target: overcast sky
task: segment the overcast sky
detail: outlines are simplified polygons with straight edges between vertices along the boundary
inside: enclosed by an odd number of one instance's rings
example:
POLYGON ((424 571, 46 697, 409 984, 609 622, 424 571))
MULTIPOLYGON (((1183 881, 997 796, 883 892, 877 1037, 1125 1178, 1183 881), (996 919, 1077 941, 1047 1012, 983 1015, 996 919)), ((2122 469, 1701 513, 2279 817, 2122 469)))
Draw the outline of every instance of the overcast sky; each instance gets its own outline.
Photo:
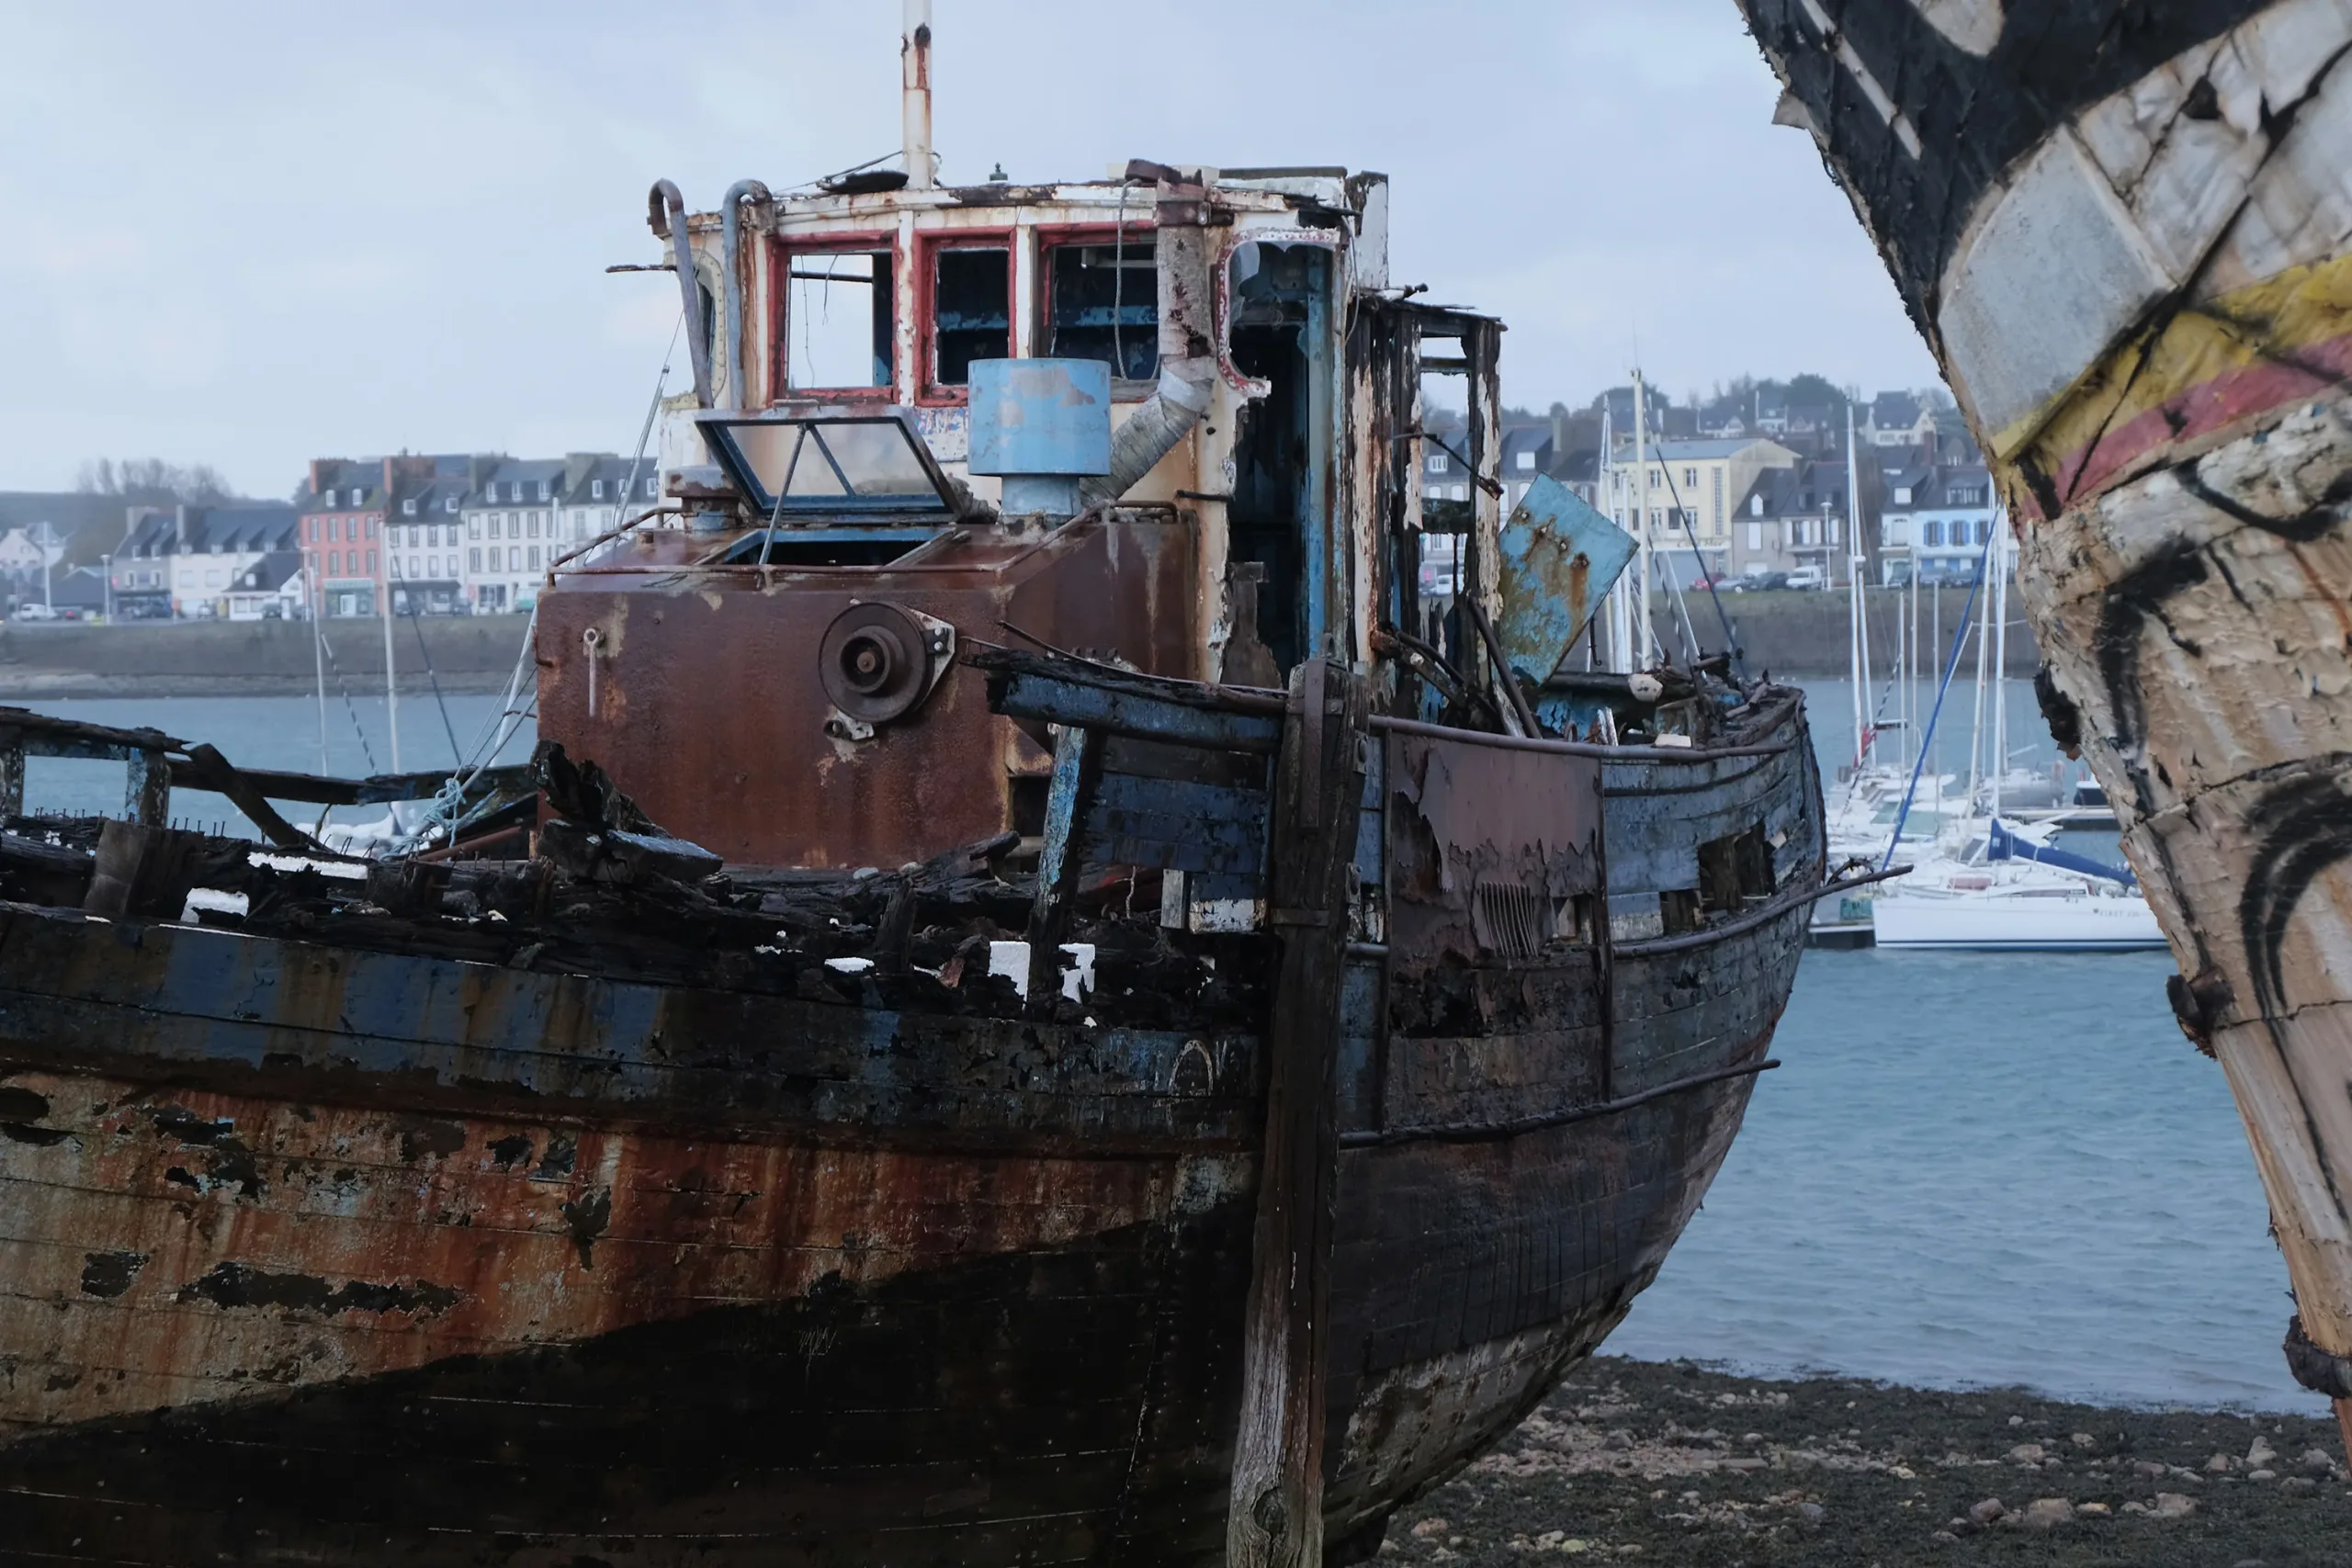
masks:
MULTIPOLYGON (((643 195, 653 177, 675 178, 698 211, 744 175, 783 187, 897 148, 899 0, 768 0, 763 4, 126 4, 0 2, 0 489, 69 488, 83 459, 104 455, 212 463, 249 494, 285 495, 309 456, 490 448, 527 455, 632 447, 677 311, 667 275, 605 276, 606 263, 651 260, 643 195)), ((1875 255, 1802 133, 1769 124, 1777 87, 1728 0, 1459 0, 1448 7, 1371 0, 936 0, 936 137, 945 180, 1093 178, 1129 156, 1216 164, 1341 164, 1393 176, 1392 276, 1506 318, 1505 395, 1515 403, 1583 402, 1641 359, 1653 381, 1678 395, 1732 377, 1814 371, 1868 389, 1930 385, 1935 375, 1875 255)))

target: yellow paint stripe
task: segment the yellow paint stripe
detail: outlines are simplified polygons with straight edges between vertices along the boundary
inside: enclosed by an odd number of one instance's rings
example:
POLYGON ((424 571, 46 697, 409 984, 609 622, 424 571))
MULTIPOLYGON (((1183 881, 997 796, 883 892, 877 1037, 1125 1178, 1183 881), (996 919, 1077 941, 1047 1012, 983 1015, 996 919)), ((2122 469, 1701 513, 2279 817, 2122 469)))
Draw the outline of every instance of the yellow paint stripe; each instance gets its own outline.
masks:
POLYGON ((2082 450, 2106 431, 2148 413, 2193 389, 2266 359, 2290 356, 2302 348, 2352 333, 2352 254, 2297 268, 2185 308, 2164 323, 2160 331, 2125 341, 2052 402, 1994 435, 1993 456, 2007 464, 2031 459, 2045 472, 2082 450))

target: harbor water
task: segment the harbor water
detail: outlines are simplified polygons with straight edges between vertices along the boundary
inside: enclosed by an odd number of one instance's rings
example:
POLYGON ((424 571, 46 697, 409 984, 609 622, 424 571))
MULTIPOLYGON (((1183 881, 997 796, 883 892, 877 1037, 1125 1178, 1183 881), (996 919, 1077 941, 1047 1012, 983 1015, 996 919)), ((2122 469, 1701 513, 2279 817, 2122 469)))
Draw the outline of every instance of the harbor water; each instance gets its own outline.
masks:
MULTIPOLYGON (((2122 1403, 2296 1408, 2317 1404, 2288 1379, 2278 1346, 2291 1304, 2250 1156, 2219 1068, 2186 1043, 2164 1000, 2168 956, 1886 953, 1809 953, 1773 1050, 1785 1066, 1759 1079, 1747 1122, 1702 1212, 1610 1347, 1626 1355, 1695 1358, 1753 1372, 1835 1371, 1927 1386, 2020 1385, 2064 1396, 2122 1403)), ((44 703, 43 711, 210 741, 245 765, 314 771, 322 764, 318 705, 309 698, 225 697, 44 703)), ((497 717, 497 697, 451 696, 447 718, 429 694, 401 703, 403 768, 445 767, 497 717)), ((344 774, 390 768, 383 699, 332 696, 327 712, 326 766, 344 774)), ((119 809, 120 766, 35 760, 28 784, 32 806, 79 811, 119 809)), ((1851 751, 1850 691, 1842 682, 1807 683, 1826 779, 1851 751)), ((2007 682, 2012 761, 2046 767, 2051 751, 2025 682, 2007 682)), ((1968 689, 1955 684, 1941 765, 1965 769, 1968 689)), ((183 791, 174 811, 206 824, 234 818, 227 803, 183 791)), ((503 760, 527 758, 533 733, 526 721, 503 760)))

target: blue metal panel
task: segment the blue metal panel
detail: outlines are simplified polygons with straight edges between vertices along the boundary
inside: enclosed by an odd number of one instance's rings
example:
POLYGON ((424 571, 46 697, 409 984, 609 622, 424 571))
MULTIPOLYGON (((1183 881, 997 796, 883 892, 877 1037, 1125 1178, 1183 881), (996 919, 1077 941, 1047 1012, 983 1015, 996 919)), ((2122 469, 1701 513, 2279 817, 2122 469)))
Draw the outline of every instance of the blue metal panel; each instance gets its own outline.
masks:
POLYGON ((1100 475, 1109 471, 1112 435, 1110 367, 1098 359, 1030 359, 978 360, 970 367, 970 472, 984 475, 1100 475))
POLYGON ((1537 682, 1548 678, 1583 630, 1638 549, 1635 539, 1547 475, 1535 479, 1502 531, 1500 541, 1501 614, 1496 626, 1510 665, 1537 682))
POLYGON ((1276 716, 1226 712, 1017 671, 1003 677, 1001 691, 992 694, 992 707, 1001 714, 1085 728, 1147 739, 1168 741, 1215 750, 1271 753, 1278 748, 1282 723, 1276 716))
POLYGON ((1087 865, 1131 865, 1258 879, 1264 870, 1270 802, 1265 792, 1106 772, 1102 777, 1084 823, 1083 849, 1087 865))

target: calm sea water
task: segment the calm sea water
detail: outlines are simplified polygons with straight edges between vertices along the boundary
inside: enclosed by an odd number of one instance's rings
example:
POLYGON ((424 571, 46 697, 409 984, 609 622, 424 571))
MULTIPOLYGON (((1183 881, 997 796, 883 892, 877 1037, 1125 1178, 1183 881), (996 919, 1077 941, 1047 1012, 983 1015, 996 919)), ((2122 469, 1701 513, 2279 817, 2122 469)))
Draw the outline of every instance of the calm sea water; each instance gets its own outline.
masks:
MULTIPOLYGON (((1702 1210, 1610 1347, 1640 1357, 1694 1357, 1757 1372, 1829 1371, 1919 1385, 2022 1384, 2059 1395, 2125 1403, 2318 1407, 2288 1376, 2278 1347, 2292 1305, 2251 1156, 2220 1067, 2188 1045, 2165 1002, 2165 953, 2057 955, 1815 952, 1805 957, 1773 1051, 1785 1066, 1759 1079, 1747 1123, 1702 1210)), ((1825 775, 1852 754, 1851 690, 1846 682, 1807 683, 1825 775)), ((2012 761, 2043 767, 2055 758, 2027 682, 2007 682, 2012 761)), ((1957 682, 1948 702, 1942 766, 1965 769, 1971 692, 1957 682)))
MULTIPOLYGON (((1698 1357, 1756 1371, 1825 1370, 1928 1385, 2024 1384, 2061 1394, 2121 1402, 2290 1406, 2312 1403, 2287 1377, 2278 1348, 2290 1305, 2255 1171, 2219 1068, 2187 1045, 2167 1012, 2163 954, 2056 956, 1815 953, 1806 957, 1774 1051, 1787 1065, 1759 1080, 1747 1125, 1697 1220, 1611 1347, 1644 1357, 1698 1357)), ((321 766, 319 712, 307 698, 43 703, 43 710, 214 741, 235 761, 309 771, 321 766)), ((446 766, 498 711, 496 697, 452 697, 447 728, 429 697, 401 702, 402 765, 446 766)), ((382 699, 329 703, 326 765, 337 773, 379 772, 391 764, 382 699)), ((33 804, 85 810, 119 807, 119 766, 35 761, 28 784, 33 804)), ((1822 682, 1809 687, 1826 773, 1850 751, 1849 688, 1822 682)), ((2008 683, 2015 760, 2046 762, 2050 749, 2024 682, 2008 683)), ((1945 767, 1964 768, 1967 689, 1958 685, 1945 767)), ((183 793, 175 810, 203 820, 232 818, 227 803, 183 793)), ((527 723, 505 756, 527 757, 533 734, 527 723)))

